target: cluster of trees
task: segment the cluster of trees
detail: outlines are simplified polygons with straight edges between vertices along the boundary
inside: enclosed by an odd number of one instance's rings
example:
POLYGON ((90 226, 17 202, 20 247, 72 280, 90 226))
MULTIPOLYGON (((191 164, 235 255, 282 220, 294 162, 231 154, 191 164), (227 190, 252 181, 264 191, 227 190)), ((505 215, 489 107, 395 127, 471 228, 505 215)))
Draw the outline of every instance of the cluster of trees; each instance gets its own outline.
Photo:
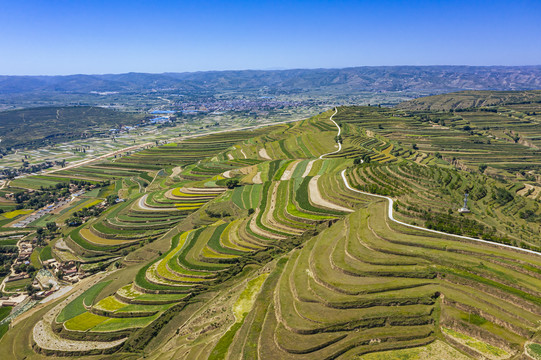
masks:
POLYGON ((360 157, 354 159, 353 163, 354 165, 358 165, 362 163, 363 163, 367 164, 371 162, 371 157, 369 154, 365 154, 362 158, 360 157))
POLYGON ((0 278, 2 278, 8 275, 11 271, 11 265, 13 261, 17 256, 17 252, 9 250, 7 247, 4 247, 0 248, 0 278))
POLYGON ((54 238, 58 229, 58 227, 56 223, 52 221, 46 223, 46 227, 45 228, 39 227, 36 229, 37 243, 38 246, 42 246, 46 244, 44 240, 47 236, 50 239, 54 238))
POLYGON ((44 162, 39 164, 29 165, 29 163, 23 159, 22 165, 19 169, 14 169, 8 168, 0 170, 0 175, 2 175, 10 180, 20 175, 30 173, 34 173, 50 168, 55 164, 53 162, 49 161, 44 162))
POLYGON ((73 213, 71 217, 65 220, 65 224, 69 226, 78 226, 82 224, 85 220, 90 217, 94 217, 98 216, 103 212, 104 208, 96 206, 88 207, 90 208, 85 207, 78 211, 73 213))
POLYGON ((15 265, 13 268, 16 274, 17 273, 26 272, 33 278, 34 274, 36 273, 37 269, 31 264, 20 263, 20 264, 15 265))
POLYGON ((239 185, 240 181, 237 179, 228 179, 225 183, 228 189, 232 189, 239 185))
POLYGON ((209 217, 214 218, 222 218, 227 217, 232 215, 228 212, 224 210, 222 211, 215 211, 208 209, 206 209, 205 212, 209 217))
POLYGON ((30 192, 20 192, 14 194, 14 201, 18 204, 17 208, 20 209, 25 208, 29 208, 38 209, 46 205, 55 201, 59 198, 68 196, 70 194, 69 189, 69 184, 65 183, 59 183, 54 186, 40 191, 30 192))
MULTIPOLYGON (((85 220, 91 217, 96 217, 100 215, 107 207, 102 206, 98 204, 90 207, 85 207, 80 210, 73 213, 71 217, 65 220, 65 224, 69 226, 78 226, 82 224, 85 220)), ((112 194, 114 195, 109 195, 106 199, 106 204, 109 206, 114 204, 118 198, 116 194, 112 194)))
POLYGON ((526 209, 528 210, 522 211, 519 214, 520 218, 530 222, 533 222, 541 220, 541 216, 537 215, 536 212, 530 209, 526 209))
POLYGON ((422 114, 420 115, 419 116, 419 120, 423 122, 427 122, 430 121, 434 123, 439 124, 442 126, 445 126, 445 121, 444 119, 437 116, 433 116, 426 114, 422 114))
POLYGON ((45 192, 21 193, 15 199, 18 204, 15 209, 31 208, 34 209, 38 209, 56 201, 58 198, 65 197, 69 195, 69 191, 70 190, 66 189, 62 191, 45 192))
POLYGON ((484 173, 488 166, 485 164, 480 164, 478 167, 480 173, 484 173))
MULTIPOLYGON (((92 184, 89 182, 81 180, 70 180, 70 182, 62 182, 49 187, 41 187, 39 191, 29 192, 25 191, 14 194, 14 199, 17 204, 16 209, 30 208, 34 209, 38 209, 46 205, 54 202, 61 198, 66 197, 70 195, 70 186, 75 186, 76 191, 84 189, 89 190, 92 184)), ((109 180, 96 184, 97 187, 107 186, 110 184, 109 180)))
POLYGON ((496 201, 496 203, 497 203, 502 206, 506 204, 514 199, 514 196, 508 191, 504 188, 501 188, 495 187, 493 192, 492 195, 492 199, 496 201))
POLYGON ((444 214, 434 213, 430 211, 422 212, 421 218, 426 221, 425 226, 429 229, 455 234, 471 236, 472 237, 478 237, 489 240, 506 243, 509 243, 509 240, 497 236, 495 228, 489 228, 475 220, 470 218, 459 216, 454 216, 451 214, 444 214))

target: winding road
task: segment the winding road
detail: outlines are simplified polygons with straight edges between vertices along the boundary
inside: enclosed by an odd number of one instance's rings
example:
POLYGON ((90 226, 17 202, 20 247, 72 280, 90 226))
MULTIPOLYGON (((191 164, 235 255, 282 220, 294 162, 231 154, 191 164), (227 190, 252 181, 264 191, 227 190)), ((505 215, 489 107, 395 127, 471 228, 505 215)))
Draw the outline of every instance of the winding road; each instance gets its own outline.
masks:
MULTIPOLYGON (((333 122, 336 126, 338 128, 338 132, 337 137, 340 136, 341 132, 341 128, 340 127, 333 119, 334 115, 336 115, 338 111, 336 106, 335 108, 335 112, 330 116, 329 120, 333 122)), ((323 157, 329 155, 337 153, 341 151, 342 147, 342 145, 340 141, 337 141, 338 145, 338 150, 324 154, 322 154, 319 158, 319 159, 323 159, 323 157)))
POLYGON ((491 245, 495 246, 499 246, 511 249, 529 253, 539 255, 541 254, 535 251, 531 250, 500 243, 459 235, 443 232, 409 224, 395 219, 393 215, 393 208, 394 200, 391 198, 386 196, 368 193, 352 188, 349 184, 345 175, 345 168, 341 173, 342 178, 346 187, 350 190, 361 194, 371 196, 388 200, 389 204, 388 209, 388 216, 390 220, 401 225, 420 230, 438 234, 443 235, 449 236, 466 240, 480 242, 491 245))
MULTIPOLYGON (((390 220, 401 225, 411 228, 436 234, 448 236, 465 240, 484 243, 494 246, 498 246, 532 254, 541 255, 539 252, 514 246, 471 237, 459 235, 443 232, 409 224, 395 219, 393 215, 393 208, 394 200, 389 197, 381 195, 369 193, 355 189, 351 187, 345 175, 345 168, 341 173, 344 184, 348 189, 357 193, 378 198, 385 199, 389 202, 388 207, 388 216, 390 220)), ((341 135, 341 130, 339 126, 332 118, 337 112, 337 108, 335 108, 335 113, 329 119, 337 126, 338 130, 337 136, 341 135)), ((341 150, 341 144, 339 143, 339 150, 322 155, 318 158, 321 159, 327 155, 335 154, 341 150)))

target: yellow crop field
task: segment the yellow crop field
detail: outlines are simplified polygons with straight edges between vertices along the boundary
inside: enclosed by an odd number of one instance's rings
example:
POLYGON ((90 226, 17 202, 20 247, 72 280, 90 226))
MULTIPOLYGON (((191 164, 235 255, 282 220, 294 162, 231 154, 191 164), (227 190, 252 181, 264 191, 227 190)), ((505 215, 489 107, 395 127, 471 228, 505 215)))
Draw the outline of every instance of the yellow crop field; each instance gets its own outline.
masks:
MULTIPOLYGON (((180 188, 175 188, 172 192, 173 195, 179 197, 198 197, 203 196, 200 194, 186 193, 179 191, 182 189, 180 188)), ((202 195, 205 196, 205 194, 202 195)))
POLYGON ((178 210, 195 210, 201 207, 201 205, 193 206, 182 206, 185 204, 177 204, 174 206, 176 206, 178 210))
POLYGON ((20 215, 32 213, 35 210, 31 209, 23 209, 19 210, 15 210, 7 213, 2 214, 2 216, 8 219, 11 219, 15 217, 20 215))
POLYGON ((96 244, 105 245, 118 245, 131 242, 132 241, 126 240, 122 240, 108 239, 102 238, 98 236, 93 233, 87 228, 82 228, 79 232, 82 237, 88 241, 96 244))

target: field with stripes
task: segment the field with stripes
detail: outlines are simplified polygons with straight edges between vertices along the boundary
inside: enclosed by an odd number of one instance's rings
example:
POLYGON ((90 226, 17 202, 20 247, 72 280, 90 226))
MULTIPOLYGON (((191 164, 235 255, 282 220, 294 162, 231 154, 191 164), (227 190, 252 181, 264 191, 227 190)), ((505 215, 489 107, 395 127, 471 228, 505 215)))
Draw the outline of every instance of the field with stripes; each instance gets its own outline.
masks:
MULTIPOLYGON (((479 149, 445 150, 467 140, 446 136, 416 115, 377 107, 339 107, 331 122, 334 109, 299 122, 236 132, 212 134, 150 148, 88 165, 23 179, 11 185, 30 188, 75 179, 112 184, 97 195, 118 194, 118 202, 79 226, 62 226, 62 236, 49 243, 50 256, 62 261, 72 260, 95 274, 82 281, 66 296, 37 309, 16 323, 0 341, 0 350, 8 350, 17 358, 35 359, 68 356, 86 359, 379 359, 503 359, 536 358, 541 348, 541 255, 539 199, 535 195, 535 181, 512 177, 520 160, 510 159, 511 167, 484 157, 479 149), (471 213, 457 213, 467 192, 471 213), (389 202, 380 196, 392 197, 395 222, 389 216, 389 202), (497 177, 476 169, 485 162, 497 177), (484 240, 468 240, 455 234, 484 240)), ((88 199, 69 209, 74 212, 94 201, 88 199)), ((509 151, 503 141, 497 151, 509 151)))

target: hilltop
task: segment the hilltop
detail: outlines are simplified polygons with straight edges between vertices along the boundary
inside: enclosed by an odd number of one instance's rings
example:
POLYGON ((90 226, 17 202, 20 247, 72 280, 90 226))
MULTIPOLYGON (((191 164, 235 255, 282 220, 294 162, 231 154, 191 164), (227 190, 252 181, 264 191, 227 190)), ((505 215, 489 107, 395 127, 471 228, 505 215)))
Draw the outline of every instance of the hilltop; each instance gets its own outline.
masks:
POLYGON ((428 110, 437 111, 462 110, 470 108, 474 108, 503 105, 523 104, 532 103, 541 103, 541 90, 530 90, 528 91, 464 91, 424 97, 400 103, 396 107, 397 109, 410 110, 428 110))

